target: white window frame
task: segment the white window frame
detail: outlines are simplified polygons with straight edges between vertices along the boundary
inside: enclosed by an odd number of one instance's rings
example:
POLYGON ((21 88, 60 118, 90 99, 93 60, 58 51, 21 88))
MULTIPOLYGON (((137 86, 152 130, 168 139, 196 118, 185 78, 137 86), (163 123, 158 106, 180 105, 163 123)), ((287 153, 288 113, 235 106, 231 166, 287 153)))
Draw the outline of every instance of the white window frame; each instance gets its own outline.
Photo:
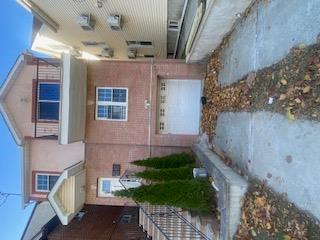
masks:
MULTIPOLYGON (((42 82, 38 82, 37 91, 37 120, 40 121, 57 122, 60 120, 52 119, 41 119, 40 116, 40 103, 43 102, 54 103, 58 103, 60 109, 60 99, 58 100, 40 100, 40 85, 43 84, 54 84, 59 85, 59 89, 61 86, 60 87, 60 82, 50 82, 40 81, 42 82)), ((60 93, 58 94, 61 94, 61 89, 60 89, 60 93)), ((60 111, 59 114, 60 116, 60 111)))
POLYGON ((128 97, 129 93, 128 88, 116 87, 96 87, 96 99, 95 114, 95 118, 96 120, 115 121, 128 121, 128 97), (126 115, 125 119, 112 119, 104 117, 98 117, 98 107, 99 105, 110 106, 125 106, 126 108, 126 115), (115 89, 124 90, 126 90, 126 102, 122 102, 104 101, 99 101, 98 98, 98 93, 99 89, 108 89, 112 91, 115 89))
POLYGON ((38 172, 40 173, 36 173, 35 176, 35 186, 36 192, 50 192, 49 187, 49 176, 59 176, 57 177, 61 176, 58 174, 50 173, 46 173, 38 172), (48 190, 38 189, 38 176, 40 175, 46 175, 48 179, 48 190))
POLYGON ((122 190, 125 188, 121 185, 120 180, 120 178, 107 178, 102 177, 98 178, 98 197, 114 197, 113 192, 118 190, 122 190), (102 190, 102 182, 104 181, 110 181, 110 193, 104 193, 102 190))

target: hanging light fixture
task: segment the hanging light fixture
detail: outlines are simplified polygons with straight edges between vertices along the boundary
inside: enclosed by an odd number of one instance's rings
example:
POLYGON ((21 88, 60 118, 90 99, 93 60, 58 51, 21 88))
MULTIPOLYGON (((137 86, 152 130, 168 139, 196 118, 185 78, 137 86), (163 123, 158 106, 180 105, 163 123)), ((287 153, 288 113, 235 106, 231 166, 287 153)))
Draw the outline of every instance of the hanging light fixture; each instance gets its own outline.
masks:
POLYGON ((97 0, 96 5, 98 8, 102 8, 103 6, 103 1, 101 0, 97 0))

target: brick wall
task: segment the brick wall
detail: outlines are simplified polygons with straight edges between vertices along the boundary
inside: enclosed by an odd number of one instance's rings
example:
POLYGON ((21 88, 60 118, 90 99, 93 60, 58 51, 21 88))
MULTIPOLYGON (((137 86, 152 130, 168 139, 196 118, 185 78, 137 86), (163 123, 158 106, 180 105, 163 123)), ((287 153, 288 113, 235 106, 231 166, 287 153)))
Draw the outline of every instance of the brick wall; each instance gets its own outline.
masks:
POLYGON ((149 145, 149 111, 151 111, 151 145, 170 146, 179 146, 183 147, 190 146, 195 140, 197 136, 179 135, 164 135, 156 134, 157 88, 157 82, 162 78, 189 79, 196 79, 202 80, 204 76, 204 66, 197 64, 186 64, 180 61, 174 60, 166 60, 153 63, 149 62, 127 61, 102 61, 90 63, 88 67, 88 91, 87 100, 88 100, 87 113, 86 142, 91 143, 124 144, 149 145), (111 121, 95 120, 95 93, 96 87, 103 87, 123 87, 128 88, 128 121, 111 121), (145 109, 145 100, 151 100, 151 109, 145 109), (150 98, 150 86, 152 89, 150 98))
POLYGON ((146 98, 149 98, 150 80, 150 63, 121 62, 111 61, 100 61, 89 65, 88 70, 88 93, 87 97, 88 101, 87 114, 87 118, 86 141, 90 143, 128 144, 135 144, 146 145, 148 140, 148 125, 149 119, 148 111, 144 107, 144 102, 146 98), (111 121, 95 120, 95 92, 96 88, 101 86, 108 87, 123 87, 128 88, 128 121, 111 121))
POLYGON ((146 61, 106 61, 92 62, 88 64, 88 82, 86 136, 86 158, 87 180, 87 204, 117 205, 134 204, 131 200, 115 198, 105 198, 97 197, 97 182, 99 177, 112 177, 112 164, 121 164, 121 175, 130 166, 129 162, 134 160, 143 159, 153 156, 162 156, 178 152, 188 151, 190 146, 195 143, 198 136, 192 135, 176 135, 170 134, 166 135, 156 134, 157 100, 157 91, 158 81, 163 78, 186 79, 203 79, 205 70, 203 65, 192 64, 188 65, 178 60, 165 60, 156 62, 146 61), (95 120, 95 95, 96 87, 123 87, 128 88, 128 121, 123 122, 95 120), (149 109, 145 109, 145 99, 151 102, 149 109))
POLYGON ((147 146, 137 145, 130 145, 108 144, 86 144, 86 178, 87 194, 87 198, 86 202, 89 204, 112 205, 117 205, 132 204, 133 202, 128 199, 109 198, 101 197, 97 197, 97 182, 99 177, 112 177, 112 164, 121 164, 121 171, 120 175, 122 175, 129 166, 131 161, 147 158, 149 155, 149 151, 147 146))

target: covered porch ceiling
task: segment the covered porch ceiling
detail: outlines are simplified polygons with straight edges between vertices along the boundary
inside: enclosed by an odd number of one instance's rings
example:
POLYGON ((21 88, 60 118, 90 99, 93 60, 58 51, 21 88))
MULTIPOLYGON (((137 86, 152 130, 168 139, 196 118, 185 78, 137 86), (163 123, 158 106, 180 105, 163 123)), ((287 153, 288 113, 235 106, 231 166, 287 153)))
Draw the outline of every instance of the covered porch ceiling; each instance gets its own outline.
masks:
POLYGON ((63 225, 67 225, 79 211, 83 208, 85 201, 85 180, 86 176, 84 167, 84 163, 82 161, 78 163, 66 169, 65 169, 48 195, 48 199, 60 220, 63 225))

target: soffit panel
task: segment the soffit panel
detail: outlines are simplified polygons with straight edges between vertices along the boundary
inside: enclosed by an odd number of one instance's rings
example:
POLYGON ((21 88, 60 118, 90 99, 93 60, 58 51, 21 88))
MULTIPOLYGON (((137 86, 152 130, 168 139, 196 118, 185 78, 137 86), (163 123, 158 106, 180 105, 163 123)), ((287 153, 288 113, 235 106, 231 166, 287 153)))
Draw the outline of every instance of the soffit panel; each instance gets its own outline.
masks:
POLYGON ((58 34, 48 29, 45 34, 55 39, 91 53, 98 50, 92 50, 83 46, 81 41, 105 41, 110 47, 114 49, 114 54, 116 58, 127 58, 127 46, 125 40, 141 40, 152 41, 154 44, 154 55, 161 57, 166 57, 167 27, 167 0, 113 0, 103 1, 103 7, 99 8, 95 6, 95 1, 91 0, 34 0, 35 3, 55 21, 59 24, 58 34), (96 22, 94 31, 83 31, 76 21, 77 17, 85 13, 91 13, 94 17, 96 22), (124 23, 121 31, 112 31, 105 21, 110 14, 122 14, 124 23))

